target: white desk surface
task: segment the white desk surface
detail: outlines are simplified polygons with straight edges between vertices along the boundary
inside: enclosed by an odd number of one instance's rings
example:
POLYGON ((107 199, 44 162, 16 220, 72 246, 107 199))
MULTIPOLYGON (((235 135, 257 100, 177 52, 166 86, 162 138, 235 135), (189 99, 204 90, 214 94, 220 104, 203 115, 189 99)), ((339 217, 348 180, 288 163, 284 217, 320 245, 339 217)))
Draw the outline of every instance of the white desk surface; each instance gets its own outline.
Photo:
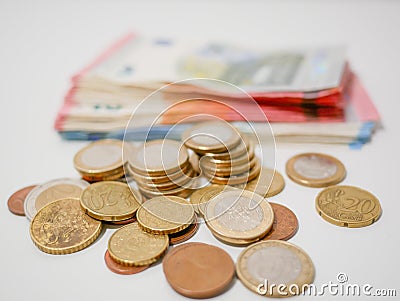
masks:
MULTIPOLYGON (((346 44, 351 65, 361 78, 381 113, 384 128, 375 135, 372 142, 359 151, 342 146, 296 145, 277 145, 277 170, 283 173, 285 162, 294 154, 305 151, 317 151, 331 154, 342 160, 349 171, 344 183, 359 186, 373 192, 381 201, 384 214, 375 225, 358 229, 350 229, 333 226, 320 218, 314 208, 314 198, 320 190, 300 186, 292 182, 285 175, 286 189, 270 200, 288 205, 298 216, 300 223, 299 232, 290 240, 308 252, 316 267, 315 283, 319 285, 335 280, 339 272, 347 273, 350 283, 370 284, 376 288, 396 288, 399 296, 400 199, 397 192, 399 165, 399 123, 400 17, 400 3, 393 1, 191 1, 111 1, 99 0, 92 1, 1 1, 0 6, 0 75, 1 79, 0 100, 3 108, 1 112, 2 145, 0 227, 0 300, 150 300, 182 300, 186 299, 173 291, 166 281, 160 264, 138 275, 124 276, 114 274, 104 265, 103 256, 112 230, 108 230, 95 244, 80 252, 67 256, 53 256, 40 252, 30 240, 28 219, 10 214, 6 204, 8 197, 19 188, 57 178, 78 176, 72 165, 73 155, 86 143, 63 141, 53 129, 55 115, 69 86, 69 77, 87 63, 110 43, 128 31, 133 30, 143 34, 218 39, 244 44, 267 46, 346 44)), ((228 300, 263 300, 236 281, 230 290, 215 299, 228 300)), ((214 244, 228 251, 235 260, 242 249, 224 245, 215 239, 203 224, 193 240, 214 244)), ((321 300, 338 299, 326 294, 321 300)))

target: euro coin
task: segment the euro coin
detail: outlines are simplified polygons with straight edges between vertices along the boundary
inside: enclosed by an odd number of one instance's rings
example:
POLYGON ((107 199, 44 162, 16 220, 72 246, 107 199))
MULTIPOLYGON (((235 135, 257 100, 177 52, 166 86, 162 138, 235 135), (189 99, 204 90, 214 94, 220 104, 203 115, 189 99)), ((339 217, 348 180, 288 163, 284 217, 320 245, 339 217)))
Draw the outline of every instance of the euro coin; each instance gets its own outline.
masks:
MULTIPOLYGON (((141 187, 140 185, 139 190, 142 195, 148 199, 149 199, 161 196, 174 196, 183 198, 187 198, 188 197, 193 193, 194 189, 190 188, 182 187, 175 188, 170 190, 160 191, 149 190, 142 186, 141 187)), ((193 181, 193 185, 195 188, 195 185, 193 181)))
POLYGON ((41 251, 52 254, 67 254, 79 251, 93 243, 100 234, 102 227, 102 223, 94 219, 84 213, 80 206, 79 199, 67 198, 52 202, 39 210, 31 222, 30 229, 30 234, 34 243, 41 251))
POLYGON ((271 197, 279 193, 283 190, 285 186, 285 182, 283 176, 277 171, 266 167, 262 167, 259 176, 255 179, 247 183, 245 187, 246 190, 254 191, 262 196, 267 197, 271 197))
POLYGON ((378 220, 382 211, 380 203, 378 199, 374 195, 367 191, 357 187, 351 186, 331 186, 323 190, 317 195, 315 203, 317 211, 322 218, 335 225, 352 228, 368 226, 378 220))
POLYGON ((274 212, 274 220, 272 228, 261 240, 287 240, 294 236, 297 231, 298 227, 298 220, 295 214, 290 209, 283 205, 275 203, 269 202, 274 212))
POLYGON ((214 184, 210 186, 209 186, 203 190, 203 194, 198 204, 198 209, 201 216, 205 216, 205 209, 209 201, 214 197, 224 191, 234 190, 235 188, 225 185, 218 185, 214 184))
POLYGON ((223 236, 216 232, 211 228, 209 226, 209 229, 215 238, 216 238, 223 243, 228 245, 241 247, 246 246, 258 241, 260 239, 259 237, 248 240, 228 237, 223 236))
POLYGON ((193 150, 197 153, 203 154, 211 152, 216 153, 225 152, 239 144, 241 140, 241 136, 235 128, 228 123, 223 121, 205 121, 207 122, 202 122, 185 131, 182 136, 182 140, 184 141, 185 145, 193 150))
POLYGON ((193 206, 194 209, 196 213, 201 213, 199 209, 200 204, 208 202, 211 198, 211 195, 209 195, 210 191, 216 191, 216 194, 224 190, 225 186, 226 188, 227 186, 212 184, 213 185, 203 187, 196 190, 193 193, 190 197, 190 202, 193 206))
POLYGON ((156 235, 148 233, 142 230, 137 223, 132 223, 122 227, 114 232, 110 238, 108 244, 108 251, 112 259, 119 264, 127 266, 145 266, 154 263, 163 256, 169 245, 169 237, 166 235, 156 235))
POLYGON ((233 160, 239 157, 246 155, 247 153, 251 153, 251 149, 252 145, 251 144, 247 138, 243 136, 241 136, 241 140, 238 145, 227 151, 222 153, 217 153, 209 152, 203 153, 204 157, 209 157, 213 159, 214 160, 233 160))
POLYGON ((236 273, 239 279, 247 288, 256 293, 270 297, 287 297, 301 294, 306 286, 313 282, 315 273, 314 266, 309 256, 300 248, 290 243, 276 240, 258 242, 249 246, 241 252, 237 260, 236 267, 236 273))
POLYGON ((74 165, 77 171, 81 173, 84 178, 93 181, 109 174, 120 174, 126 161, 123 157, 123 151, 124 145, 123 141, 110 139, 103 140, 99 140, 91 143, 79 151, 74 158, 74 165))
POLYGON ((168 253, 163 260, 163 270, 167 281, 175 291, 184 296, 191 298, 210 298, 219 295, 228 289, 234 278, 235 274, 234 264, 229 254, 220 248, 202 243, 187 243, 175 247, 168 253))
POLYGON ((159 196, 161 197, 156 197, 144 202, 137 212, 137 220, 142 229, 150 233, 163 234, 172 234, 185 229, 192 223, 195 217, 195 213, 192 207, 185 199, 174 196, 159 196))
POLYGON ((272 227, 274 216, 273 210, 267 201, 262 197, 256 193, 244 190, 236 190, 222 192, 212 198, 208 203, 205 209, 205 220, 207 224, 211 229, 222 237, 250 241, 257 239, 266 235, 272 227))
POLYGON ((37 186, 29 192, 25 200, 24 206, 24 210, 27 218, 31 220, 37 212, 39 210, 46 205, 50 203, 59 199, 66 198, 79 198, 83 190, 84 189, 89 186, 89 183, 83 180, 77 179, 65 178, 50 181, 37 186))
POLYGON ((196 233, 199 227, 197 220, 197 219, 196 215, 195 217, 191 224, 185 229, 181 231, 171 234, 169 234, 170 241, 170 245, 174 245, 182 243, 188 240, 193 237, 196 233))
POLYGON ((220 177, 228 177, 236 175, 239 175, 248 172, 255 166, 258 161, 258 157, 252 157, 254 158, 250 161, 246 163, 240 165, 219 167, 215 165, 209 164, 211 165, 207 167, 201 164, 201 167, 206 170, 207 174, 220 177))
POLYGON ((24 204, 26 199, 26 198, 30 191, 36 187, 36 185, 32 185, 21 189, 12 194, 8 200, 7 203, 9 211, 16 215, 25 216, 24 204))
POLYGON ((102 182, 98 182, 90 185, 83 191, 80 199, 82 208, 84 209, 87 214, 96 219, 104 221, 121 221, 133 217, 140 205, 140 198, 137 192, 133 193, 127 184, 114 181, 106 181, 102 182))
POLYGON ((104 258, 106 265, 109 269, 111 271, 117 274, 124 275, 130 275, 139 273, 147 269, 151 265, 139 266, 126 266, 118 263, 112 259, 110 255, 108 249, 105 253, 104 258))
POLYGON ((254 152, 254 148, 253 144, 250 144, 249 149, 249 150, 239 157, 227 159, 221 160, 223 159, 215 159, 212 155, 208 156, 206 155, 202 157, 201 162, 203 166, 215 169, 216 168, 220 168, 238 166, 249 163, 254 157, 255 153, 254 152))
POLYGON ((289 178, 295 182, 302 185, 312 187, 325 187, 337 184, 345 178, 346 172, 344 165, 337 159, 329 155, 317 153, 303 153, 305 154, 300 154, 293 157, 286 163, 286 172, 289 178))
POLYGON ((135 173, 147 176, 162 176, 179 171, 184 165, 188 164, 189 157, 188 152, 185 146, 178 141, 164 139, 166 140, 156 140, 144 143, 141 147, 139 147, 133 155, 129 159, 130 168, 135 173))
POLYGON ((254 167, 249 170, 249 171, 242 174, 235 175, 223 177, 219 176, 216 176, 210 173, 206 172, 203 173, 204 175, 211 183, 225 185, 234 185, 243 184, 248 182, 254 179, 259 175, 261 168, 261 164, 257 161, 254 166, 254 167))
POLYGON ((181 169, 175 172, 164 175, 158 176, 146 175, 134 173, 128 166, 128 168, 132 173, 133 177, 138 184, 140 185, 153 184, 157 184, 170 183, 178 179, 193 173, 193 169, 191 165, 189 164, 184 164, 181 169))

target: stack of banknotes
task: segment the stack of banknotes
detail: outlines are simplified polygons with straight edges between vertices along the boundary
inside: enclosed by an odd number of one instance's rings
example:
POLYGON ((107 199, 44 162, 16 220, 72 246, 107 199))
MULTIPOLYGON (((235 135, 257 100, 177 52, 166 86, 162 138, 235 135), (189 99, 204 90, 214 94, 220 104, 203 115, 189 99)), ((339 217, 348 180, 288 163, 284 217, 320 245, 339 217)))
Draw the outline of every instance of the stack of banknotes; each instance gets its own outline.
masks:
POLYGON ((269 121, 276 141, 303 143, 332 143, 359 146, 369 141, 380 121, 378 112, 359 79, 351 70, 344 47, 328 47, 293 49, 254 49, 207 41, 180 41, 162 38, 145 37, 135 34, 129 34, 113 44, 89 65, 72 77, 72 83, 56 119, 55 128, 65 139, 90 140, 127 137, 132 140, 159 139, 167 135, 180 139, 181 135, 192 123, 206 119, 211 116, 234 123, 237 128, 246 133, 251 125, 256 131, 260 124, 269 121), (127 126, 133 117, 136 122, 127 126))

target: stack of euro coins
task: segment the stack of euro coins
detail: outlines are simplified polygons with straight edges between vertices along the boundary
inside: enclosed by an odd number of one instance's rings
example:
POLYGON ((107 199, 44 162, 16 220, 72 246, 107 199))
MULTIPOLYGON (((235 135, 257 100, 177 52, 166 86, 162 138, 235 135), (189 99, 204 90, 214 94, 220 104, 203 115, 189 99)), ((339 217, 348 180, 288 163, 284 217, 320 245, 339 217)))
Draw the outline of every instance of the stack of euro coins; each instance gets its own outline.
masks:
POLYGON ((187 148, 181 143, 177 141, 165 139, 166 140, 155 140, 145 143, 129 156, 128 163, 128 170, 132 175, 137 184, 139 190, 144 197, 148 199, 155 197, 164 195, 184 197, 188 197, 193 191, 195 187, 197 174, 193 168, 189 160, 189 156, 187 148))
POLYGON ((197 221, 195 213, 192 206, 183 198, 174 196, 159 196, 148 200, 141 205, 137 211, 137 221, 129 224, 119 229, 113 234, 109 240, 108 247, 106 254, 106 263, 113 271, 123 274, 131 274, 140 272, 147 268, 153 263, 162 258, 167 250, 169 245, 182 242, 191 237, 195 232, 197 228, 197 221))
POLYGON ((106 139, 104 140, 99 140, 91 143, 77 152, 73 160, 75 169, 80 173, 83 179, 89 182, 105 181, 109 181, 125 179, 125 170, 126 160, 123 159, 123 147, 124 151, 130 146, 122 142, 121 140, 106 139))
POLYGON ((245 138, 241 136, 237 130, 228 123, 219 121, 201 122, 183 133, 182 139, 187 147, 193 150, 196 154, 200 156, 199 166, 203 174, 211 183, 225 185, 239 185, 244 184, 254 179, 259 175, 261 167, 258 159, 255 155, 253 144, 245 138))

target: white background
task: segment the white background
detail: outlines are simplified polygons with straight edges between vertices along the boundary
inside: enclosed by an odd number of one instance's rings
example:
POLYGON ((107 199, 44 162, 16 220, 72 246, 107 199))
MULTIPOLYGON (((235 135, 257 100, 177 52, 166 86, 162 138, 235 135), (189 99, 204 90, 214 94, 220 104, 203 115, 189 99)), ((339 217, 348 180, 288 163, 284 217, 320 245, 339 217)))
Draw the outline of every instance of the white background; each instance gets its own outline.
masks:
MULTIPOLYGON (((350 229, 333 226, 320 218, 314 208, 314 198, 320 190, 300 186, 292 182, 284 175, 287 184, 285 190, 270 200, 288 205, 298 216, 300 227, 296 236, 290 240, 307 251, 316 266, 316 285, 336 280, 338 272, 346 272, 350 283, 369 284, 379 288, 399 288, 399 251, 400 207, 398 174, 399 168, 398 132, 399 128, 400 2, 389 1, 148 1, 144 4, 131 1, 0 1, 0 50, 1 152, 0 219, 0 300, 82 300, 86 299, 107 300, 129 299, 140 300, 185 300, 170 288, 166 281, 160 264, 140 274, 129 276, 115 275, 106 268, 103 257, 112 230, 108 230, 95 244, 80 252, 66 256, 53 256, 40 252, 30 241, 28 219, 12 215, 8 210, 6 203, 9 196, 19 188, 57 178, 78 176, 72 165, 73 155, 87 143, 62 141, 52 127, 56 113, 69 86, 69 77, 86 64, 115 39, 132 30, 145 34, 173 37, 207 38, 260 47, 269 46, 344 44, 348 46, 348 59, 366 86, 382 117, 384 128, 375 135, 372 142, 359 151, 340 146, 298 145, 277 145, 277 170, 283 173, 285 163, 292 155, 305 151, 319 151, 334 155, 344 163, 349 173, 344 183, 362 187, 374 193, 381 201, 384 214, 375 225, 359 229, 350 229)), ((217 298, 225 300, 258 300, 262 298, 247 289, 237 280, 230 290, 217 298)), ((219 246, 228 251, 235 260, 242 249, 220 244, 203 225, 192 241, 206 242, 219 246)), ((326 296, 317 298, 322 300, 334 298, 326 296)))

